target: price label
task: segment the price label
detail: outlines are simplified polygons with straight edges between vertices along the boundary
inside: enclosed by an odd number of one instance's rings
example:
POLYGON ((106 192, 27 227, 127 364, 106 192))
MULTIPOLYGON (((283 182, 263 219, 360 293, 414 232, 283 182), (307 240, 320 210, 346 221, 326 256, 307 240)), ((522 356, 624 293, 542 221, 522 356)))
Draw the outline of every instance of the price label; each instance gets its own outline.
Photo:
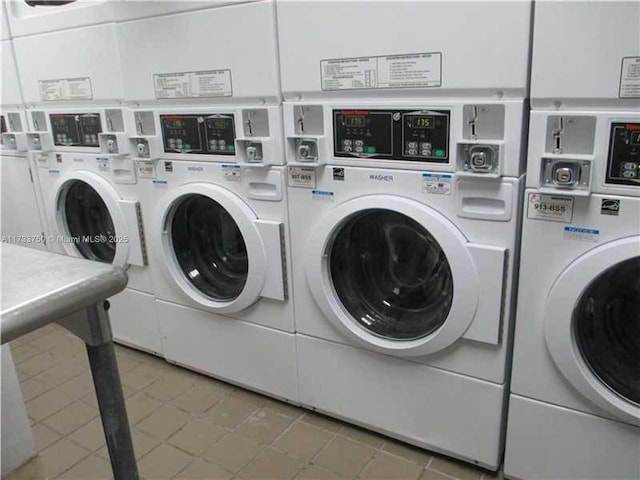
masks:
POLYGON ((568 197, 553 195, 545 195, 537 193, 529 193, 528 197, 527 214, 527 218, 560 222, 565 223, 571 223, 573 214, 573 197, 568 197))

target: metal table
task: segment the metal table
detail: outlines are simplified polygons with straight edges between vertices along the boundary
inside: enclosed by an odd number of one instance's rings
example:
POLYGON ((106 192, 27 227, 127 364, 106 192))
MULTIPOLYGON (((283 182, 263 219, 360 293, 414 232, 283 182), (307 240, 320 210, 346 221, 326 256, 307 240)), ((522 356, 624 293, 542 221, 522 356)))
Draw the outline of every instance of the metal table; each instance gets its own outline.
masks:
POLYGON ((107 312, 109 304, 105 299, 121 291, 126 287, 128 280, 126 272, 121 268, 106 264, 47 252, 10 244, 1 244, 0 266, 2 273, 2 289, 0 293, 0 341, 4 344, 52 322, 59 323, 85 342, 115 480, 138 480, 138 474, 124 399, 117 366, 111 328, 107 312))

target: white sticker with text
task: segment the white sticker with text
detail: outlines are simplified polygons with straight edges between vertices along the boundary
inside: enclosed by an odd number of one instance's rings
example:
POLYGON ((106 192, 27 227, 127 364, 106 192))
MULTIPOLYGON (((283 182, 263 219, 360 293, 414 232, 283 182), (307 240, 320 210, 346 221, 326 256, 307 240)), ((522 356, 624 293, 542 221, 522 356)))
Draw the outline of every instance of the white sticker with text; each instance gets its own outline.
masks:
POLYGON ((533 193, 529 193, 527 207, 527 218, 560 222, 565 223, 571 223, 573 215, 573 205, 574 201, 573 197, 533 193))

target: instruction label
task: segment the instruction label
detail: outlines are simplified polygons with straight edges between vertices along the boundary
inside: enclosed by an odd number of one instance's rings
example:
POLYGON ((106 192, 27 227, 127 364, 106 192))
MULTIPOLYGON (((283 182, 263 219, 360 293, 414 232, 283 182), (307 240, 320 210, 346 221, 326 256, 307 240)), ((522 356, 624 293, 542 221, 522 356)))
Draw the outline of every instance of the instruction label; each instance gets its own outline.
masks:
POLYGON ((622 61, 619 92, 619 98, 640 98, 640 57, 624 57, 622 61))
POLYGON ((136 164, 136 169, 138 178, 145 178, 156 179, 156 163, 153 161, 136 161, 135 166, 136 164))
POLYGON ((93 96, 90 77, 78 77, 76 78, 44 80, 39 81, 40 95, 42 101, 84 100, 92 100, 93 96))
POLYGON ((241 177, 241 166, 236 164, 222 164, 221 167, 223 174, 224 179, 227 181, 239 181, 241 177))
POLYGON ((313 190, 312 191, 312 198, 313 200, 329 202, 333 202, 334 200, 334 192, 329 191, 313 190))
POLYGON ((565 226, 563 236, 565 240, 573 240, 589 242, 597 242, 599 238, 599 230, 595 229, 579 228, 577 227, 565 226))
POLYGON ((288 168, 288 182, 289 186, 293 187, 308 188, 314 189, 316 186, 316 173, 315 168, 311 167, 296 167, 292 166, 288 168))
POLYGON ((527 218, 560 222, 565 223, 569 223, 572 221, 574 200, 573 197, 568 197, 552 195, 546 195, 535 193, 529 193, 527 207, 527 218))
POLYGON ((225 97, 230 97, 233 95, 232 88, 231 71, 227 69, 221 70, 211 70, 203 71, 154 74, 154 81, 156 99, 179 98, 225 97))
POLYGON ((437 87, 441 87, 441 70, 442 54, 438 52, 409 54, 321 60, 321 86, 323 91, 340 90, 437 87))
POLYGON ((423 193, 445 195, 451 195, 452 174, 426 173, 422 173, 422 187, 423 193))

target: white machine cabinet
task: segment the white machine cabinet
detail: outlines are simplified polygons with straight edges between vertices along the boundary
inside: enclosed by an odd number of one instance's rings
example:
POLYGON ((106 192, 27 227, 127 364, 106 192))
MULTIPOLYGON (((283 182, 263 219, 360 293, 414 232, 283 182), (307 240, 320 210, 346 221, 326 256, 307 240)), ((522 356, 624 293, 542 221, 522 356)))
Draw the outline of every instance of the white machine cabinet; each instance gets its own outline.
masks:
POLYGON ((116 6, 118 43, 120 47, 126 100, 142 104, 157 103, 213 103, 264 102, 275 103, 279 98, 275 4, 269 1, 253 2, 186 2, 185 9, 194 9, 200 3, 200 10, 175 12, 178 4, 159 5, 144 9, 125 2, 116 6))
POLYGON ((461 95, 525 97, 527 89, 529 39, 532 3, 525 1, 487 3, 483 2, 307 2, 278 0, 278 26, 283 92, 287 100, 325 96, 341 96, 358 97, 371 94, 393 96, 402 95, 401 91, 409 88, 412 96, 443 96, 461 95))
POLYGON ((113 15, 113 2, 102 0, 82 0, 60 5, 44 4, 36 1, 28 4, 23 0, 10 0, 6 4, 9 24, 13 37, 24 100, 27 105, 40 105, 54 102, 79 103, 93 102, 114 103, 123 97, 122 78, 113 15))
POLYGON ((590 2, 538 2, 535 9, 531 93, 532 105, 534 109, 611 108, 637 110, 640 106, 640 2, 634 1, 590 2))

